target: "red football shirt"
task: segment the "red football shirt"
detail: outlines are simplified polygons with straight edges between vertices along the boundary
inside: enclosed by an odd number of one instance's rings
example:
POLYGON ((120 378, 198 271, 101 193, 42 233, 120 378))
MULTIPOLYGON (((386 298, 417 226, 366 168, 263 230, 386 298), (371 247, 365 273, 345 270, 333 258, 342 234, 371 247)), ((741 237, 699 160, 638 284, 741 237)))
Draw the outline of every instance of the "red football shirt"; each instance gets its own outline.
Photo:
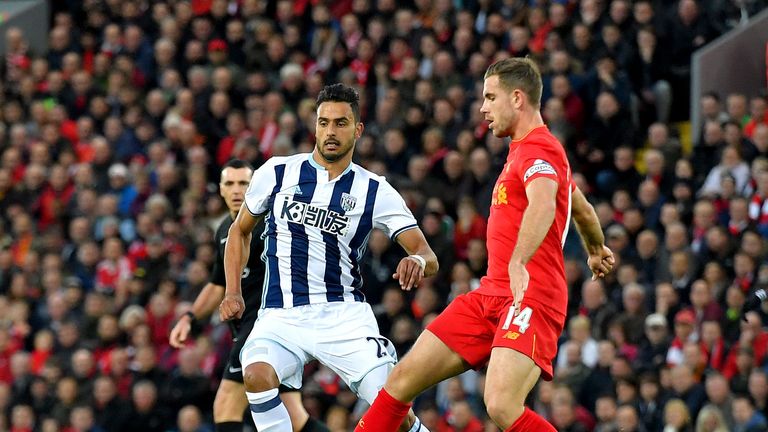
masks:
POLYGON ((479 291, 486 295, 511 296, 508 268, 509 261, 516 245, 523 214, 528 204, 525 188, 533 180, 540 177, 552 178, 559 184, 556 196, 556 213, 553 223, 541 244, 526 267, 531 278, 525 297, 553 308, 565 314, 567 303, 567 289, 562 248, 570 222, 571 204, 571 194, 574 187, 568 162, 564 148, 544 125, 531 130, 523 139, 511 141, 506 164, 494 187, 487 232, 488 266, 487 276, 482 279, 479 291))

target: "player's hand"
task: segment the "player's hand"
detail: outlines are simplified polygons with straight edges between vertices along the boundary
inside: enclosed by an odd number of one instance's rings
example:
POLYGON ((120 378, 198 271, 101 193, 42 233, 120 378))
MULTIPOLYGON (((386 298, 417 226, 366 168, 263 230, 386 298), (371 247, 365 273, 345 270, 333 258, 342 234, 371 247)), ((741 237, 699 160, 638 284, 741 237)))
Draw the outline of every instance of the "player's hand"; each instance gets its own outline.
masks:
POLYGON ((183 347, 190 333, 191 329, 191 323, 189 318, 186 314, 181 317, 173 328, 170 334, 169 341, 171 346, 178 349, 183 347))
POLYGON ((406 257, 401 259, 393 276, 393 279, 397 280, 401 288, 406 291, 418 286, 424 276, 424 270, 416 259, 411 257, 406 257))
POLYGON ((596 280, 601 277, 604 277, 612 271, 615 260, 613 253, 607 246, 603 245, 601 250, 596 253, 590 254, 587 260, 587 264, 592 272, 592 280, 596 280))
POLYGON ((242 317, 245 309, 245 305, 244 300, 241 294, 226 294, 219 307, 220 317, 221 321, 227 321, 236 318, 238 319, 242 317))
POLYGON ((527 290, 530 278, 529 274, 523 263, 511 261, 509 265, 510 286, 513 297, 513 316, 517 315, 520 311, 522 302, 524 295, 527 290))

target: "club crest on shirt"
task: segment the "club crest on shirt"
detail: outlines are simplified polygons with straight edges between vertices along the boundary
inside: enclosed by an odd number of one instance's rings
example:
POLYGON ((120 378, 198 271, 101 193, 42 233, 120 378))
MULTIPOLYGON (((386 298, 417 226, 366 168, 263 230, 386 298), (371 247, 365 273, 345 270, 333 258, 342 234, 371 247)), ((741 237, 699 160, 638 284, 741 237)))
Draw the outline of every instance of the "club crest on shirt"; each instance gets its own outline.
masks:
POLYGON ((494 188, 492 195, 492 205, 497 205, 508 204, 507 191, 505 185, 499 182, 498 182, 494 188))
POLYGON ((346 212, 353 210, 356 204, 357 198, 345 192, 341 194, 341 208, 346 212))
POLYGON ((553 175, 556 176, 556 172, 552 166, 546 161, 540 159, 536 159, 531 167, 528 168, 525 172, 523 182, 527 181, 530 177, 537 173, 553 175))

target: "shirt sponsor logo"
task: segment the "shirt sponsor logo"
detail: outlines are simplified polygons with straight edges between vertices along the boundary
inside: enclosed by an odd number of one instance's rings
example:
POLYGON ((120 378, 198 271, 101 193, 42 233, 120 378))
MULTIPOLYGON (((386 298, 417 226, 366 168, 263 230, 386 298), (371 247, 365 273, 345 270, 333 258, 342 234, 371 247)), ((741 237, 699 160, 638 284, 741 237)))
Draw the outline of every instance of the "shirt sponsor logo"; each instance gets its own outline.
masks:
POLYGON ((305 203, 293 201, 292 197, 285 197, 280 214, 280 218, 290 222, 316 228, 334 235, 346 235, 349 229, 350 222, 349 218, 331 210, 321 208, 305 203))
POLYGON ((552 166, 552 165, 545 161, 537 158, 534 162, 532 166, 527 169, 524 175, 524 182, 528 180, 532 176, 538 173, 552 175, 557 176, 556 172, 552 166))

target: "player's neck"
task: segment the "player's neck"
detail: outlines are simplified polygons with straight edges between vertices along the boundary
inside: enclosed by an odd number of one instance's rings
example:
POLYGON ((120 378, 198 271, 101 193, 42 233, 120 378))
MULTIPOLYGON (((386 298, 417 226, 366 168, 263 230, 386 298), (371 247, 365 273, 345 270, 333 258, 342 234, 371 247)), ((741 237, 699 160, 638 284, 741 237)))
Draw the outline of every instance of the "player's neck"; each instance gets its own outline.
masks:
POLYGON ((239 209, 236 211, 230 211, 229 213, 232 220, 235 220, 237 216, 239 209))
POLYGON ((529 134, 532 130, 545 124, 539 110, 533 110, 529 112, 521 114, 521 116, 514 133, 511 138, 514 141, 520 140, 529 134))
POLYGON ((316 150, 311 153, 311 158, 315 165, 325 169, 328 173, 328 180, 332 180, 344 173, 350 165, 352 161, 352 152, 350 152, 341 159, 336 161, 328 161, 324 158, 316 150))

